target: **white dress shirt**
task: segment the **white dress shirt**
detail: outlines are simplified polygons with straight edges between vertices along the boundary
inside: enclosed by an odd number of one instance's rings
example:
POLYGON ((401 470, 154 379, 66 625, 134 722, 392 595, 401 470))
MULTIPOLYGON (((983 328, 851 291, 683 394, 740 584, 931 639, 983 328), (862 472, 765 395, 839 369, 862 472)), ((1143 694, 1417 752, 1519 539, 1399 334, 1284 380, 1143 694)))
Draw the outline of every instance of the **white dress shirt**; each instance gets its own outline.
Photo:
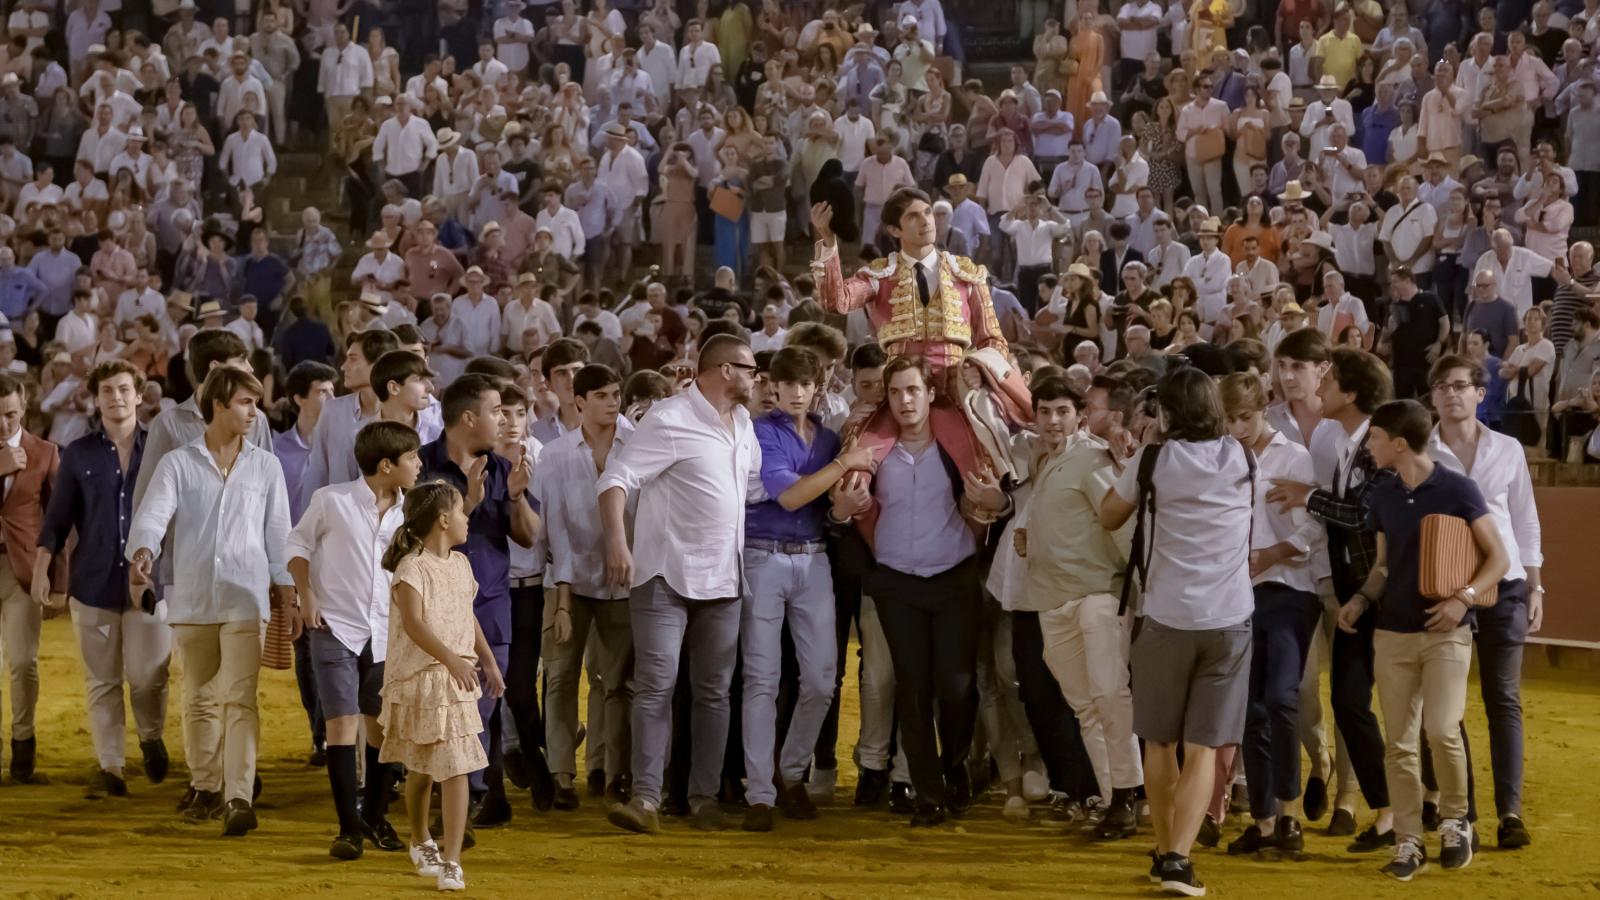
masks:
POLYGON ((648 51, 641 45, 636 56, 639 68, 649 76, 651 88, 655 95, 659 109, 665 110, 669 107, 672 91, 677 82, 675 55, 672 47, 658 39, 648 51))
MULTIPOLYGON (((547 585, 568 584, 575 596, 593 599, 627 599, 628 589, 608 585, 604 576, 604 539, 595 486, 600 477, 593 460, 592 450, 579 427, 562 435, 544 448, 532 478, 531 491, 538 504, 543 524, 542 533, 548 549, 547 585)), ((631 438, 634 428, 627 418, 620 415, 607 464, 631 438)), ((624 519, 631 529, 638 496, 630 495, 624 519)))
POLYGON ((250 321, 240 318, 228 323, 224 327, 239 337, 251 352, 262 348, 265 344, 264 334, 260 325, 254 321, 250 321))
POLYGON ((1195 283, 1198 304, 1203 324, 1212 324, 1227 302, 1226 293, 1227 283, 1232 273, 1231 260, 1227 255, 1219 250, 1214 250, 1208 254, 1203 252, 1191 257, 1184 266, 1183 275, 1195 283))
POLYGON ((1305 159, 1317 159, 1322 148, 1328 144, 1330 125, 1324 121, 1326 112, 1331 110, 1333 114, 1333 124, 1343 125, 1348 136, 1356 133, 1353 111, 1350 103, 1340 97, 1325 105, 1321 99, 1314 100, 1308 104, 1299 127, 1300 134, 1306 141, 1302 154, 1305 159))
POLYGON ((475 150, 463 147, 454 154, 442 153, 437 157, 433 182, 433 193, 440 198, 468 195, 479 178, 479 165, 475 150))
POLYGON ((404 518, 402 504, 398 500, 380 517, 374 492, 363 477, 351 481, 327 486, 315 491, 298 524, 291 530, 286 542, 286 559, 305 559, 309 564, 309 581, 324 625, 349 652, 359 657, 370 642, 372 660, 379 664, 386 658, 392 575, 381 566, 382 557, 404 518))
POLYGON ((504 40, 508 38, 525 38, 530 42, 535 36, 535 29, 531 21, 518 14, 505 16, 494 20, 492 27, 492 32, 496 45, 496 58, 511 71, 520 74, 526 71, 530 58, 530 43, 517 40, 504 40))
POLYGON ((460 323, 466 348, 475 355, 486 355, 494 353, 499 347, 502 323, 499 302, 493 297, 483 293, 476 301, 464 294, 455 298, 452 304, 451 319, 460 323))
POLYGON ((169 525, 173 533, 174 579, 166 594, 168 625, 202 625, 270 619, 269 590, 273 584, 292 585, 284 554, 289 525, 289 507, 282 468, 273 453, 244 440, 229 477, 224 478, 203 436, 162 457, 136 510, 125 550, 130 561, 141 548, 159 556, 169 525))
POLYGON ((119 325, 137 318, 142 315, 149 314, 161 321, 165 312, 165 298, 159 292, 147 287, 142 293, 131 289, 124 291, 118 298, 113 320, 119 325))
POLYGON ((352 284, 359 284, 368 276, 372 276, 380 286, 391 285, 405 276, 406 271, 404 262, 397 253, 387 252, 380 262, 375 251, 364 254, 359 260, 351 276, 352 284))
POLYGON ((1437 426, 1433 429, 1427 451, 1436 463, 1452 471, 1468 476, 1478 485, 1509 556, 1509 568, 1503 580, 1521 580, 1527 577, 1526 566, 1543 567, 1541 527, 1537 512, 1533 487, 1524 449, 1515 438, 1491 430, 1474 420, 1469 426, 1478 429, 1477 454, 1469 470, 1442 439, 1437 426))
POLYGON ((112 162, 123 150, 126 138, 122 131, 114 127, 109 128, 102 134, 96 127, 90 127, 84 131, 80 139, 76 160, 90 162, 96 173, 108 173, 112 162))
POLYGON ((574 330, 580 325, 588 321, 594 321, 601 329, 604 338, 620 343, 622 339, 622 329, 620 319, 613 313, 608 310, 601 309, 592 317, 580 312, 575 317, 573 323, 574 330))
POLYGON ((318 90, 326 97, 353 97, 372 87, 374 82, 372 62, 366 49, 351 42, 341 50, 334 46, 328 47, 323 53, 318 81, 318 90))
POLYGON ((219 121, 226 127, 232 127, 236 116, 246 108, 245 98, 252 95, 256 97, 254 112, 264 120, 269 108, 264 88, 260 80, 247 73, 244 78, 240 79, 231 74, 222 80, 216 99, 216 109, 219 121))
POLYGON ((1009 212, 1000 222, 1001 230, 1012 236, 1016 244, 1018 265, 1025 266, 1049 265, 1053 258, 1053 242, 1071 232, 1071 224, 1067 222, 1056 222, 1048 220, 1035 220, 1015 219, 1009 212))
POLYGON ((763 329, 752 333, 749 341, 752 351, 757 353, 769 350, 776 351, 782 349, 787 336, 787 329, 781 328, 769 336, 763 329))
MULTIPOLYGON (((1397 258, 1390 261, 1395 264, 1402 264, 1414 254, 1421 242, 1434 236, 1437 222, 1437 211, 1419 198, 1408 207, 1397 204, 1386 213, 1379 232, 1379 239, 1393 245, 1397 258)), ((1427 253, 1422 254, 1411 267, 1418 274, 1432 272, 1435 253, 1430 249, 1427 253)))
POLYGON ((373 162, 383 172, 392 176, 411 174, 420 170, 438 154, 438 144, 432 128, 427 121, 417 116, 410 116, 403 125, 398 116, 385 121, 379 130, 372 147, 373 162))
MULTIPOLYGON (((1297 506, 1285 513, 1278 504, 1269 503, 1262 491, 1255 497, 1252 550, 1263 550, 1282 542, 1292 544, 1296 553, 1259 574, 1251 581, 1255 586, 1271 582, 1315 594, 1317 575, 1313 562, 1313 552, 1324 540, 1324 526, 1308 514, 1304 506, 1297 506)), ((1279 478, 1307 484, 1315 484, 1313 461, 1309 450, 1280 433, 1275 431, 1266 448, 1257 455, 1258 476, 1263 484, 1279 478)))
POLYGON ((660 576, 675 593, 689 599, 721 599, 742 596, 743 556, 746 499, 760 495, 761 452, 745 407, 735 406, 731 431, 697 384, 684 392, 656 403, 624 447, 613 451, 595 488, 597 497, 613 487, 639 494, 633 539, 633 587, 660 576))
POLYGON ((514 350, 520 350, 521 335, 528 328, 537 324, 549 340, 561 334, 558 317, 550 303, 536 296, 530 306, 525 306, 519 299, 508 302, 502 312, 502 319, 505 345, 514 350))
POLYGON ((231 175, 230 180, 237 185, 256 185, 273 176, 276 170, 277 160, 270 142, 264 132, 253 130, 246 136, 243 131, 236 131, 225 140, 218 162, 219 169, 231 175))
POLYGON ((1153 287, 1163 288, 1173 280, 1185 275, 1192 255, 1187 246, 1174 240, 1164 245, 1157 243, 1145 254, 1146 262, 1151 271, 1151 283, 1153 287))
POLYGON ((1480 255, 1473 268, 1474 273, 1487 270, 1496 275, 1500 296, 1510 301, 1516 306, 1519 321, 1533 303, 1532 279, 1548 277, 1553 267, 1553 261, 1523 246, 1513 246, 1508 262, 1503 266, 1492 248, 1480 255))
POLYGON ((698 45, 686 45, 680 50, 676 75, 676 86, 679 88, 704 86, 712 66, 722 62, 720 52, 716 45, 702 40, 698 45))
POLYGON ((586 247, 586 242, 582 225, 575 211, 562 205, 553 214, 542 207, 536 217, 536 226, 550 229, 553 237, 552 249, 557 255, 571 259, 582 255, 586 247))
POLYGON ((607 187, 620 205, 625 208, 641 200, 648 194, 650 185, 643 156, 633 147, 625 145, 614 155, 609 149, 601 156, 597 170, 597 179, 607 187))

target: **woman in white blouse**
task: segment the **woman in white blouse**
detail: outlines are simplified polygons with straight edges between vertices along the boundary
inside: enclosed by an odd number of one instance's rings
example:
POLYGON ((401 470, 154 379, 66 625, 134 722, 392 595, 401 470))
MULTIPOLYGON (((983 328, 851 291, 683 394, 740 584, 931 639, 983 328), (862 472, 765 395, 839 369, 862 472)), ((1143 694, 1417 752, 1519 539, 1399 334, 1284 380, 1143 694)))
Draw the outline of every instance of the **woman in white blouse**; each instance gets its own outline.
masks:
POLYGON ((1400 122, 1390 133, 1388 140, 1388 156, 1387 163, 1398 168, 1409 168, 1418 158, 1421 147, 1417 107, 1414 102, 1406 101, 1399 105, 1400 122))
POLYGON ((1508 399, 1518 396, 1520 380, 1525 375, 1528 379, 1528 396, 1542 430, 1547 427, 1550 410, 1550 388, 1556 361, 1556 356, 1553 344, 1545 335, 1546 317, 1541 307, 1535 306, 1528 309, 1523 316, 1524 341, 1517 346, 1500 368, 1500 377, 1506 382, 1508 399))
MULTIPOLYGON (((976 198, 989 214, 991 229, 998 234, 1000 218, 1016 205, 1024 195, 1028 184, 1041 179, 1030 157, 1017 153, 1017 137, 1010 129, 1003 129, 997 133, 994 152, 985 160, 979 179, 976 198)), ((1009 280, 1015 261, 1015 249, 1013 241, 997 240, 993 244, 992 265, 997 277, 1009 280)))

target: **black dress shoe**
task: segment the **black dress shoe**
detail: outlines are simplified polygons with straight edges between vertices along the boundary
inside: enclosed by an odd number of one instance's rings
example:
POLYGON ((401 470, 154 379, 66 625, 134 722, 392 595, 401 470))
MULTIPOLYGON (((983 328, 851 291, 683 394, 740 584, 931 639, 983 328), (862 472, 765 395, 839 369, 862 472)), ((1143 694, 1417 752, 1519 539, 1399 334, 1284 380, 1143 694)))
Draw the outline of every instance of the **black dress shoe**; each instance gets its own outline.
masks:
POLYGON ((862 768, 854 796, 854 804, 858 806, 875 806, 882 802, 889 785, 887 771, 878 769, 862 768))
POLYGON ((307 765, 311 767, 324 768, 327 764, 327 754, 325 746, 319 744, 314 747, 307 760, 307 765))
POLYGON ((1228 844, 1226 852, 1230 855, 1253 855, 1273 846, 1273 840, 1268 836, 1264 836, 1258 825, 1250 824, 1239 837, 1228 844))
POLYGON ((938 804, 928 803, 917 803, 910 819, 910 827, 932 827, 942 824, 946 821, 946 813, 944 808, 938 804))
POLYGON ((962 765, 953 768, 945 773, 946 791, 946 806, 950 815, 956 817, 964 815, 971 806, 974 795, 974 790, 967 766, 962 765))
POLYGON ((83 791, 83 798, 89 800, 104 800, 108 794, 109 787, 108 782, 109 774, 103 770, 97 769, 91 776, 83 791))
POLYGON ((242 836, 257 828, 258 822, 251 803, 238 799, 228 801, 223 814, 223 835, 227 837, 237 837, 242 836))
POLYGON ((251 802, 252 804, 257 801, 262 793, 264 788, 262 780, 258 774, 254 777, 252 789, 252 797, 251 802))
POLYGON ((1308 779, 1302 799, 1302 809, 1307 822, 1320 820, 1327 810, 1328 804, 1327 784, 1323 778, 1313 776, 1308 779))
POLYGON ((188 809, 193 803, 198 793, 194 787, 190 784, 186 789, 176 806, 176 811, 181 813, 188 809))
POLYGON ((766 804, 757 803, 750 806, 745 814, 742 827, 744 831, 755 832, 769 832, 773 830, 774 824, 773 808, 766 804))
POLYGON ((552 804, 554 809, 562 811, 573 811, 578 809, 580 805, 580 799, 577 790, 572 787, 559 787, 555 788, 552 804))
POLYGON ((164 781, 169 771, 170 763, 168 752, 163 740, 159 739, 140 742, 140 748, 143 759, 145 775, 150 784, 159 784, 164 781))
POLYGON ((1342 808, 1338 808, 1334 810, 1325 834, 1332 836, 1353 836, 1356 832, 1356 821, 1353 813, 1342 808))
POLYGON ((1101 822, 1096 826, 1095 837, 1100 840, 1120 840, 1131 836, 1137 831, 1137 817, 1131 797, 1122 802, 1115 802, 1107 808, 1101 822))
POLYGON ((539 811, 547 811, 551 809, 554 802, 556 790, 555 782, 542 751, 536 747, 530 751, 523 751, 523 758, 528 778, 528 786, 533 807, 539 811))
POLYGON ((1348 847, 1348 852, 1355 853, 1367 853, 1396 846, 1396 837, 1393 829, 1379 834, 1374 825, 1359 834, 1348 847))
POLYGON ((615 777, 608 783, 605 794, 605 799, 608 804, 626 804, 631 796, 631 775, 623 774, 615 777))
POLYGON ((690 814, 690 808, 686 799, 671 795, 664 798, 659 810, 660 815, 678 818, 687 818, 690 814))
POLYGON ((1207 814, 1200 827, 1195 841, 1208 848, 1216 848, 1221 841, 1221 831, 1218 822, 1211 815, 1207 814))
POLYGON ((182 814, 185 821, 194 824, 201 824, 215 817, 222 808, 222 798, 218 792, 200 790, 196 790, 191 804, 185 808, 182 814))
POLYGON ((810 820, 818 818, 818 811, 808 792, 804 783, 797 783, 780 790, 778 798, 779 807, 785 817, 798 820, 810 820))
POLYGON ((496 794, 487 796, 480 802, 476 811, 471 820, 474 826, 489 829, 500 827, 509 824, 512 819, 512 808, 503 796, 496 794))
POLYGON ((21 784, 35 783, 36 739, 31 738, 24 740, 11 740, 12 758, 10 764, 10 772, 14 783, 21 784))
POLYGON ((587 780, 587 788, 590 796, 599 797, 603 797, 606 784, 606 776, 603 769, 593 769, 588 773, 587 780))
POLYGON ((386 818, 374 823, 363 821, 361 837, 373 844, 375 848, 387 852, 398 852, 406 849, 406 843, 399 838, 392 824, 386 818))
POLYGON ((530 775, 526 757, 520 747, 502 750, 502 762, 504 771, 507 778, 516 788, 526 790, 530 785, 530 775))
POLYGON ((915 808, 910 784, 895 782, 890 784, 889 799, 889 807, 891 812, 902 814, 908 814, 913 812, 915 808))
POLYGON ((745 787, 740 779, 724 775, 721 782, 721 786, 716 800, 721 804, 736 807, 744 807, 749 804, 745 796, 745 787))
POLYGON ((1524 848, 1531 844, 1531 835, 1520 817, 1513 815, 1509 815, 1500 821, 1497 831, 1497 844, 1500 850, 1511 850, 1524 848))
POLYGON ((363 854, 363 838, 358 835, 351 835, 342 833, 334 838, 330 846, 329 853, 333 858, 347 861, 361 858, 363 854))

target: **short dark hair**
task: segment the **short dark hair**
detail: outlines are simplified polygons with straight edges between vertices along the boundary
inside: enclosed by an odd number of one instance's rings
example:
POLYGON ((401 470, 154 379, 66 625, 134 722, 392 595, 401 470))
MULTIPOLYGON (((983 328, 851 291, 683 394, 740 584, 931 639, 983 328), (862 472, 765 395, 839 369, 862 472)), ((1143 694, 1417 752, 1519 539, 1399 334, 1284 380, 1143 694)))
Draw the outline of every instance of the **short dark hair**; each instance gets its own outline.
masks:
POLYGON ((375 362, 385 354, 398 349, 399 341, 392 331, 381 327, 374 327, 350 335, 346 340, 346 347, 359 346, 364 359, 370 364, 375 362))
POLYGON ((892 192, 883 205, 881 212, 881 220, 884 225, 898 228, 905 212, 913 202, 920 201, 931 204, 931 200, 928 194, 919 188, 911 187, 901 187, 892 192))
POLYGON ((1409 399, 1385 402, 1373 412, 1370 427, 1382 429, 1388 435, 1402 439, 1414 453, 1422 453, 1427 444, 1433 427, 1433 419, 1427 408, 1417 401, 1409 399))
POLYGON ((508 361, 496 356, 483 355, 475 357, 467 363, 462 372, 489 376, 496 379, 505 380, 515 380, 518 374, 516 367, 508 361))
POLYGON ((1600 328, 1600 313, 1591 308, 1586 306, 1579 309, 1575 312, 1574 317, 1575 325, 1587 325, 1593 328, 1600 328))
POLYGON ((874 342, 858 345, 850 355, 850 366, 853 372, 865 369, 880 368, 888 362, 888 354, 879 343, 874 342))
POLYGON ((1064 377, 1048 376, 1033 381, 1030 386, 1033 407, 1036 412, 1042 402, 1067 399, 1072 402, 1074 409, 1081 412, 1084 408, 1084 398, 1064 377))
POLYGON ((1329 361, 1330 357, 1328 337, 1316 328, 1302 328, 1285 336, 1276 347, 1275 357, 1305 362, 1320 363, 1329 361))
POLYGON ((563 337, 552 341, 546 348, 540 363, 541 374, 548 379, 553 369, 576 363, 589 363, 589 350, 582 342, 575 339, 563 337))
POLYGON ((740 346, 748 350, 748 343, 742 338, 733 334, 721 333, 704 340, 701 346, 698 360, 697 373, 704 373, 717 366, 729 362, 740 346))
POLYGON ((321 381, 335 382, 338 377, 336 370, 327 364, 311 360, 306 360, 296 364, 289 372, 285 382, 285 396, 292 400, 305 397, 310 393, 315 383, 321 381))
POLYGON ((848 344, 844 334, 837 329, 821 322, 806 322, 790 327, 785 340, 785 347, 803 347, 811 350, 820 356, 824 354, 829 358, 836 362, 844 358, 848 351, 848 344))
POLYGON ((248 349, 241 338, 232 331, 221 328, 204 328, 195 333, 187 345, 186 354, 188 374, 192 383, 202 383, 214 366, 235 358, 248 357, 248 349))
POLYGON ((389 384, 393 382, 403 385, 413 376, 430 377, 432 373, 426 361, 420 354, 405 350, 393 350, 380 357, 372 365, 369 381, 371 388, 379 401, 384 402, 390 398, 389 384))
POLYGON ((498 380, 497 387, 500 393, 500 406, 504 407, 509 406, 526 406, 528 399, 527 393, 512 380, 498 380))
POLYGON ((395 336, 399 344, 404 346, 424 344, 426 340, 417 326, 410 323, 403 323, 392 328, 392 332, 395 336))
POLYGON ((463 415, 478 404, 484 394, 492 391, 498 393, 500 386, 499 380, 487 375, 475 373, 464 373, 452 382, 444 391, 441 400, 443 422, 448 427, 457 424, 463 415))
POLYGON ((16 395, 22 396, 26 406, 26 394, 22 381, 14 375, 8 372, 0 372, 0 398, 16 395))
POLYGON ((623 404, 625 408, 643 400, 658 400, 671 396, 672 390, 671 382, 663 375, 655 370, 642 369, 633 373, 624 384, 623 395, 623 404))
POLYGON ((1090 390, 1100 389, 1106 393, 1108 411, 1122 414, 1126 418, 1131 416, 1136 399, 1134 390, 1121 379, 1100 373, 1092 378, 1090 390))
POLYGON ((197 400, 205 423, 211 424, 215 415, 215 405, 219 403, 228 405, 237 393, 242 390, 255 396, 258 401, 265 396, 263 385, 250 371, 229 366, 219 366, 211 371, 200 387, 197 400))
POLYGON ((1382 404, 1393 396, 1393 383, 1389 370, 1379 358, 1366 351, 1349 348, 1337 348, 1330 354, 1331 372, 1340 390, 1354 396, 1354 405, 1364 414, 1371 415, 1382 404))
POLYGON ((1198 368, 1185 366, 1169 372, 1156 385, 1156 399, 1166 418, 1166 435, 1169 440, 1198 441, 1215 440, 1223 434, 1226 420, 1216 382, 1198 368))
POLYGON ((87 382, 88 391, 92 395, 97 394, 102 382, 119 375, 130 375, 133 379, 135 391, 142 391, 145 380, 145 374, 126 360, 114 359, 99 364, 90 372, 87 382))
POLYGON ((371 476, 378 472, 380 463, 386 460, 397 464, 402 456, 420 450, 421 442, 416 431, 403 423, 388 421, 374 421, 364 426, 357 434, 354 444, 354 454, 362 476, 371 476))
POLYGON ((883 375, 885 388, 895 376, 904 371, 913 370, 919 373, 924 385, 932 387, 934 383, 931 367, 923 357, 917 356, 895 356, 886 363, 883 375))
POLYGON ((815 353, 809 348, 802 346, 787 346, 777 352, 773 357, 770 367, 769 380, 774 383, 809 384, 820 385, 821 377, 821 364, 815 353))
POLYGON ((1482 365, 1459 354, 1448 354, 1439 358, 1430 368, 1428 379, 1431 386, 1441 381, 1448 372, 1455 369, 1467 370, 1473 387, 1486 387, 1488 380, 1487 372, 1482 365))
POLYGON ((573 392, 575 397, 586 397, 591 392, 602 389, 614 384, 621 384, 621 378, 611 367, 597 363, 591 363, 586 365, 575 374, 573 382, 573 392))

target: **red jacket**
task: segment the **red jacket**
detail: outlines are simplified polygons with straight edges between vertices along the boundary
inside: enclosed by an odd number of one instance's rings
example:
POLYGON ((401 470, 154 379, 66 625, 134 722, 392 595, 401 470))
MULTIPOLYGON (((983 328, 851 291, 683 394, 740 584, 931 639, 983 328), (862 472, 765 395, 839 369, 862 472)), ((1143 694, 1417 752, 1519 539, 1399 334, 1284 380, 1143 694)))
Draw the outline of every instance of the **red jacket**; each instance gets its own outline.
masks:
MULTIPOLYGON (((0 535, 4 538, 6 556, 15 577, 24 590, 31 589, 33 569, 38 550, 37 543, 46 507, 49 502, 59 463, 59 450, 55 444, 23 431, 20 444, 27 457, 25 467, 12 475, 0 501, 0 535)), ((56 562, 65 563, 65 553, 56 562)), ((66 582, 60 581, 64 590, 66 582)))

